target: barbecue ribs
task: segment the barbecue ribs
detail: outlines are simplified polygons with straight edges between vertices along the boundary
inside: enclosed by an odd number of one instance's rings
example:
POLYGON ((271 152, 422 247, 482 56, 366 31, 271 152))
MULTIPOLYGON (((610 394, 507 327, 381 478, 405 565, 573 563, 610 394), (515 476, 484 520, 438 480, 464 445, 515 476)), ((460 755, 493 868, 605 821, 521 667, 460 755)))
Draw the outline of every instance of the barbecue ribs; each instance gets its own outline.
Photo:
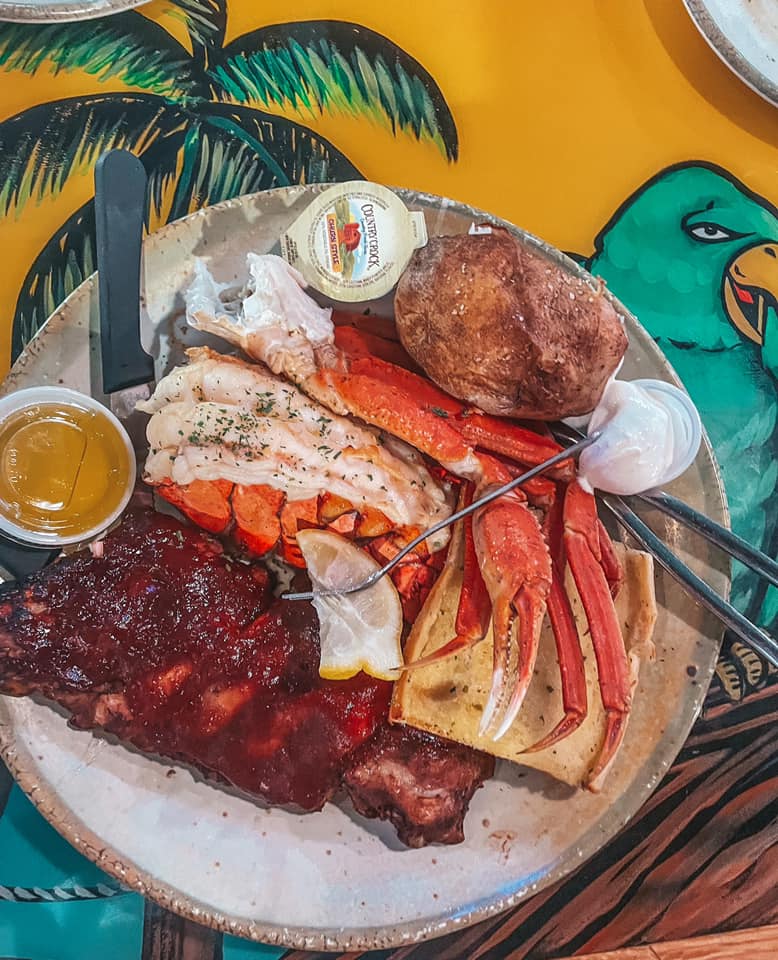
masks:
POLYGON ((456 842, 462 839, 462 821, 473 792, 491 772, 491 761, 465 748, 405 728, 389 729, 387 716, 391 685, 361 674, 347 681, 324 681, 318 675, 319 647, 317 618, 312 605, 274 600, 265 567, 232 561, 216 541, 193 527, 149 509, 133 509, 104 541, 101 557, 84 552, 57 562, 0 595, 0 693, 15 695, 41 694, 68 709, 73 727, 104 729, 143 751, 192 765, 213 780, 221 780, 272 804, 291 804, 308 811, 320 809, 344 783, 358 811, 392 820, 404 842, 417 846, 427 842, 456 842))
POLYGON ((394 826, 401 841, 409 847, 420 847, 430 842, 452 844, 464 841, 463 821, 473 794, 494 773, 494 757, 414 728, 384 723, 367 743, 355 752, 344 774, 343 782, 356 810, 366 817, 389 820, 394 826))

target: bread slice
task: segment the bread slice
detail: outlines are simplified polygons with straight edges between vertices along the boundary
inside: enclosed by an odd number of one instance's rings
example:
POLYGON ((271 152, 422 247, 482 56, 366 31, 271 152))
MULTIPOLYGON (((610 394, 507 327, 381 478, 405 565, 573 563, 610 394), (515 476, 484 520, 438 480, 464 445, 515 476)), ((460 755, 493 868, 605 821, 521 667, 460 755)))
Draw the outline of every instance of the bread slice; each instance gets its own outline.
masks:
MULTIPOLYGON (((478 734, 480 717, 488 698, 492 671, 492 630, 481 643, 455 656, 407 673, 395 684, 390 719, 413 726, 525 766, 540 769, 572 787, 582 785, 599 749, 604 734, 605 718, 598 686, 596 661, 581 601, 570 574, 566 581, 585 661, 588 712, 585 720, 573 734, 546 750, 530 753, 524 752, 552 730, 563 715, 559 669, 554 640, 547 618, 544 624, 534 677, 520 713, 507 733, 496 742, 478 734)), ((653 561, 650 555, 615 544, 626 574, 616 605, 629 657, 634 690, 641 661, 654 658, 652 636, 657 612, 654 592, 653 561)), ((463 534, 459 529, 453 535, 448 562, 415 623, 404 650, 408 662, 435 651, 455 635, 454 624, 462 580, 463 534)))

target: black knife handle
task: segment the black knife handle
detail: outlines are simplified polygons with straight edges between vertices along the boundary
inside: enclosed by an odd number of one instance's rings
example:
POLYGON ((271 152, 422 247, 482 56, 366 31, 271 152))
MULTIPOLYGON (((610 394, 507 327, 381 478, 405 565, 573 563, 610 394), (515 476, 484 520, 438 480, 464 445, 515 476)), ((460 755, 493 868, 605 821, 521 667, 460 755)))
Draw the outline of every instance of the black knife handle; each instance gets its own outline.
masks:
POLYGON ((141 161, 131 153, 121 150, 111 150, 100 157, 95 168, 95 207, 101 342, 103 389, 105 394, 151 381, 154 376, 153 359, 143 349, 140 338, 140 274, 143 225, 146 208, 147 175, 141 161))
POLYGON ((20 580, 51 562, 60 552, 59 548, 50 548, 29 546, 18 543, 1 534, 0 535, 0 565, 16 580, 20 580))

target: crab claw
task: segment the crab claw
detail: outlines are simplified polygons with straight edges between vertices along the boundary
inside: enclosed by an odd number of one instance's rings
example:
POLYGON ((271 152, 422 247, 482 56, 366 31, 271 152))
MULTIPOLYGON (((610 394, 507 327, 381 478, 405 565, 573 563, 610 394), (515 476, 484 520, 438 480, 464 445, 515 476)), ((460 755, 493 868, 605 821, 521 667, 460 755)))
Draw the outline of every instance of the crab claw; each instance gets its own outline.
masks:
POLYGON ((521 497, 514 492, 492 502, 474 515, 473 532, 483 578, 492 601, 493 665, 492 685, 489 698, 481 719, 480 732, 498 740, 507 732, 521 707, 533 674, 552 576, 551 559, 539 524, 521 497))

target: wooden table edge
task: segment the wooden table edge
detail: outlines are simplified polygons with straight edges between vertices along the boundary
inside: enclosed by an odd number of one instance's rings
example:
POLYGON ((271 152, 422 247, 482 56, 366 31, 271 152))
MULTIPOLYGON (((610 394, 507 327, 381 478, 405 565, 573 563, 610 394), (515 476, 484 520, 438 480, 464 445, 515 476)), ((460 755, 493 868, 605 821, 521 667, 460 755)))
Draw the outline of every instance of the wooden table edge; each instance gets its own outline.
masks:
MULTIPOLYGON (((778 924, 763 927, 649 945, 612 951, 574 955, 576 960, 775 960, 778 956, 778 924)), ((571 960, 569 955, 554 960, 571 960)))

